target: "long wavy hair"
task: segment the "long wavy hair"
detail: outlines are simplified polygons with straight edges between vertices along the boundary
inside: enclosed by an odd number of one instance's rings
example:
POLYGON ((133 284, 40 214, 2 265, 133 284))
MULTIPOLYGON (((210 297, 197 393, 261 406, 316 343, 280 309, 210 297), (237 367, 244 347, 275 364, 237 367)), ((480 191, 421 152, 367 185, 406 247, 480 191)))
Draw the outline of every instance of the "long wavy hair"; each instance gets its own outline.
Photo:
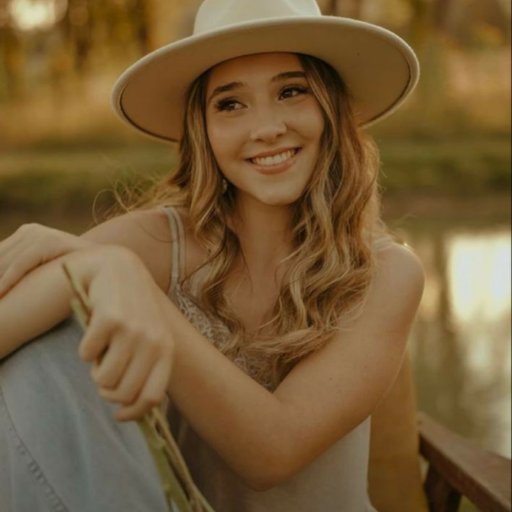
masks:
POLYGON ((378 180, 380 168, 380 153, 372 137, 358 126, 353 108, 353 99, 343 79, 330 65, 312 56, 297 54, 305 70, 312 92, 321 105, 326 123, 316 167, 300 198, 291 205, 293 252, 281 262, 287 269, 278 298, 273 306, 272 319, 256 332, 249 332, 234 312, 225 293, 225 283, 240 258, 245 261, 238 236, 228 222, 234 211, 237 189, 229 181, 226 189, 223 185, 223 174, 216 160, 207 135, 206 116, 206 93, 211 70, 204 73, 189 88, 183 122, 183 136, 179 146, 179 163, 172 172, 156 179, 152 186, 135 199, 131 197, 126 205, 115 190, 116 198, 123 212, 151 209, 161 206, 181 206, 186 208, 193 236, 207 249, 207 262, 182 280, 182 288, 204 265, 212 265, 195 297, 189 297, 213 318, 218 318, 228 327, 230 335, 218 349, 232 360, 241 354, 249 361, 257 361, 255 379, 266 379, 275 388, 300 360, 321 348, 346 327, 346 323, 358 313, 365 302, 376 266, 376 257, 371 242, 378 236, 388 235, 403 244, 400 236, 391 232, 381 217, 381 198, 378 180))

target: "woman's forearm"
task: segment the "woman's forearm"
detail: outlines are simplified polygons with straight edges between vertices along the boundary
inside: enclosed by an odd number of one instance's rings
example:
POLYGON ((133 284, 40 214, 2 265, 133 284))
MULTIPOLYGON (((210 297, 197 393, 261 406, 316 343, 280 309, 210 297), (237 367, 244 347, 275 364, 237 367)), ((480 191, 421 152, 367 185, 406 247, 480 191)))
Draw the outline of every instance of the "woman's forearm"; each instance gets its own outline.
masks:
POLYGON ((175 361, 168 390, 170 399, 191 426, 228 464, 247 484, 256 490, 265 490, 274 480, 274 470, 278 474, 285 453, 286 423, 285 408, 275 396, 250 377, 220 352, 201 334, 194 327, 174 304, 169 302, 171 329, 176 345, 175 361))
MULTIPOLYGON (((169 397, 195 431, 208 443, 247 484, 258 490, 264 490, 278 475, 286 450, 286 419, 285 408, 275 396, 251 378, 221 353, 199 332, 167 297, 162 295, 163 306, 169 311, 169 328, 176 342, 175 362, 169 386, 169 397)), ((61 263, 68 263, 75 276, 87 290, 95 276, 109 258, 120 258, 129 250, 119 246, 101 246, 70 253, 34 270, 0 300, 0 360, 31 340, 47 331, 71 315, 71 289, 61 263)))
POLYGON ((39 267, 35 269, 26 276, 0 300, 0 360, 4 358, 23 345, 49 330, 72 314, 71 303, 71 289, 62 267, 62 261, 69 262, 70 266, 78 273, 85 284, 90 281, 106 256, 111 253, 113 246, 101 245, 82 250, 69 253, 39 267))

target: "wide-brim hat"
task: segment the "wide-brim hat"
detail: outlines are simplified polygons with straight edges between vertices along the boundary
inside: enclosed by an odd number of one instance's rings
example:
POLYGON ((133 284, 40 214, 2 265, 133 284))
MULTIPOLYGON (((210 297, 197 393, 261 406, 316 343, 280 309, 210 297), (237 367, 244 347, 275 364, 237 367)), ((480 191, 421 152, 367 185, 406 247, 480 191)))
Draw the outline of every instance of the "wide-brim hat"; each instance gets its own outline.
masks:
POLYGON ((206 0, 200 7, 196 17, 193 35, 159 48, 137 61, 120 76, 114 86, 111 99, 114 110, 122 119, 151 138, 166 142, 175 142, 181 139, 187 92, 191 84, 206 71, 220 63, 237 57, 268 52, 285 52, 307 54, 327 62, 341 75, 353 97, 353 105, 359 125, 366 128, 388 117, 402 105, 415 89, 420 77, 420 65, 414 50, 398 35, 380 26, 349 18, 322 15, 316 0, 206 0))

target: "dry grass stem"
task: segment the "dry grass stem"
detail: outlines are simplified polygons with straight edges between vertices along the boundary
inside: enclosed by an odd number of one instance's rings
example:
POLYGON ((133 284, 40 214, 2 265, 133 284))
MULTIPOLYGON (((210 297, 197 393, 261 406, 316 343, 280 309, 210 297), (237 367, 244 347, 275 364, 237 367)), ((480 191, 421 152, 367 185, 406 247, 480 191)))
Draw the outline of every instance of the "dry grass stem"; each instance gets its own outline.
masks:
MULTIPOLYGON (((171 433, 166 419, 157 405, 153 410, 137 422, 147 442, 148 447, 156 465, 169 508, 170 512, 215 512, 195 485, 178 446, 171 433)), ((68 265, 62 263, 63 269, 72 289, 73 295, 71 302, 72 308, 85 333, 89 324, 92 313, 92 308, 89 303, 87 295, 80 282, 76 279, 68 265)), ((104 354, 98 359, 101 363, 104 354)))

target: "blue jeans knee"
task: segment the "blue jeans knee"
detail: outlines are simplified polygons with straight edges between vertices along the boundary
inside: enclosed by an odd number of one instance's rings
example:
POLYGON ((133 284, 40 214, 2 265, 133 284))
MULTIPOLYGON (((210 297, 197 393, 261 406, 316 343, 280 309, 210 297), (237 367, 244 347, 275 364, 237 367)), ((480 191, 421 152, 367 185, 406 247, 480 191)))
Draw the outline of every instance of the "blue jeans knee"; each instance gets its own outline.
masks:
POLYGON ((119 423, 112 417, 117 407, 101 398, 90 376, 90 364, 81 360, 78 354, 78 347, 83 335, 82 328, 73 315, 44 334, 22 346, 0 362, 0 511, 8 512, 169 512, 157 470, 141 431, 135 422, 119 423))

